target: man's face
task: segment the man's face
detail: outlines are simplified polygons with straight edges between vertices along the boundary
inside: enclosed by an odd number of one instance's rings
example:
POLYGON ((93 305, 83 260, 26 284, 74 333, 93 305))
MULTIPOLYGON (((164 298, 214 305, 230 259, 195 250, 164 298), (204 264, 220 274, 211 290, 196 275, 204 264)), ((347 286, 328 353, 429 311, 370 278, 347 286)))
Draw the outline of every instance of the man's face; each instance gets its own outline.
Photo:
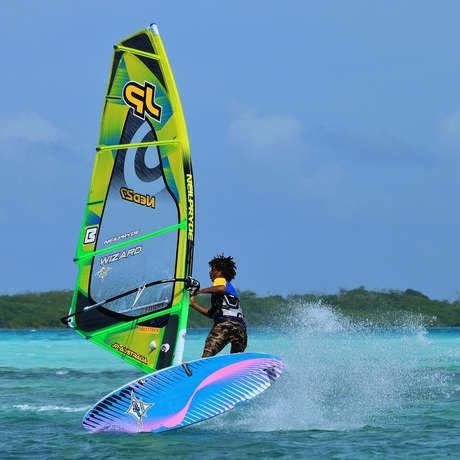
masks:
POLYGON ((221 270, 220 270, 215 267, 211 267, 209 274, 210 279, 213 281, 217 278, 222 277, 222 273, 221 270))

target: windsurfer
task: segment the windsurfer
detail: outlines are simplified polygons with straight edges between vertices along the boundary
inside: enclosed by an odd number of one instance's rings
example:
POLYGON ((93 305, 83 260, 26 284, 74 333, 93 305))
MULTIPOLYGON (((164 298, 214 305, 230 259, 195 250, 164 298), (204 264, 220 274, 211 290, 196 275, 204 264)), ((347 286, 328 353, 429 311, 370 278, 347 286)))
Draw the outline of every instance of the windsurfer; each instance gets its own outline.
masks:
POLYGON ((236 265, 232 257, 225 257, 223 254, 214 258, 209 262, 210 270, 209 274, 210 278, 213 283, 211 287, 196 290, 193 294, 190 300, 190 306, 200 313, 214 320, 214 324, 206 339, 202 357, 208 357, 213 356, 220 352, 227 344, 231 343, 231 353, 243 352, 247 346, 247 335, 246 326, 237 291, 231 283, 236 275, 236 265), (208 309, 196 303, 195 298, 196 294, 211 294, 211 308, 208 309))

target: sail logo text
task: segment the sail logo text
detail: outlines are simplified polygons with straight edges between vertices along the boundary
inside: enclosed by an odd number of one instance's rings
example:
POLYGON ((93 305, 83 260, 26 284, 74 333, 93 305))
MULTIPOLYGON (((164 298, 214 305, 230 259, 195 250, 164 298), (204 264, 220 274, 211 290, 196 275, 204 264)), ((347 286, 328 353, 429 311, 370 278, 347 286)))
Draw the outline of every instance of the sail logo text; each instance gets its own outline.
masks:
POLYGON ((117 242, 120 240, 132 237, 137 235, 140 233, 140 229, 137 229, 137 230, 126 233, 123 234, 115 237, 110 238, 104 241, 104 245, 112 243, 117 242))
POLYGON ((115 253, 102 257, 101 257, 100 261, 100 265, 103 266, 110 263, 116 262, 121 260, 126 259, 129 257, 138 255, 142 250, 143 248, 142 246, 138 246, 133 248, 132 248, 115 253))
POLYGON ((123 186, 120 190, 120 194, 122 199, 128 201, 134 202, 138 204, 153 208, 155 208, 155 197, 147 194, 146 195, 135 193, 132 189, 128 189, 123 186))
POLYGON ((188 227, 187 231, 188 236, 188 240, 193 241, 194 239, 194 194, 193 179, 192 174, 187 174, 187 190, 188 212, 188 227))
POLYGON ((138 326, 137 331, 140 333, 156 334, 160 334, 161 330, 160 328, 151 327, 145 326, 138 326))
POLYGON ((148 364, 147 359, 147 358, 140 354, 126 347, 115 342, 110 346, 114 349, 125 355, 130 357, 144 364, 148 364))
POLYGON ((162 107, 155 102, 156 86, 148 82, 144 82, 144 86, 135 81, 130 81, 123 87, 123 99, 128 106, 132 108, 135 115, 140 118, 145 119, 147 115, 159 122, 161 122, 162 107))
POLYGON ((94 244, 96 241, 98 230, 98 226, 93 226, 95 227, 87 227, 85 231, 83 242, 84 245, 90 244, 94 244))

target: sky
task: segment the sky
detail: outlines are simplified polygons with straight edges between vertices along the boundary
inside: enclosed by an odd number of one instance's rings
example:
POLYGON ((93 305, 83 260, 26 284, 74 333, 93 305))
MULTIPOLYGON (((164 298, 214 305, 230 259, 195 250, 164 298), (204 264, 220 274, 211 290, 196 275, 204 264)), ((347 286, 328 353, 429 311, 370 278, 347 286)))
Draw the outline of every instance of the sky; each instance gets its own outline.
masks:
POLYGON ((154 22, 158 25, 175 77, 184 110, 192 152, 196 198, 196 237, 194 275, 205 286, 209 285, 207 262, 218 254, 233 255, 238 267, 235 287, 261 295, 334 294, 340 289, 397 290, 415 289, 434 299, 453 301, 459 297, 460 81, 460 1, 356 0, 234 0, 230 1, 82 0, 1 0, 0 32, 1 52, 0 127, 0 237, 3 244, 0 265, 0 295, 74 288, 78 268, 73 262, 92 171, 102 108, 114 44, 154 22))

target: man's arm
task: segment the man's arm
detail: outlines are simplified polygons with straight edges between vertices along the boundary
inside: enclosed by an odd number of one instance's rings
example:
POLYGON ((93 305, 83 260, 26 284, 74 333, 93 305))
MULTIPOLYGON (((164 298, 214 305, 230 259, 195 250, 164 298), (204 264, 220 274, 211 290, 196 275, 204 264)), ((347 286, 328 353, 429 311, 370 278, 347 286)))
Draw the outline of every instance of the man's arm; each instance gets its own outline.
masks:
POLYGON ((190 296, 190 306, 203 315, 209 317, 209 313, 208 315, 209 310, 195 302, 195 299, 193 295, 191 298, 190 296))
POLYGON ((217 286, 213 286, 205 288, 199 290, 194 293, 195 295, 200 294, 218 294, 225 293, 226 291, 226 286, 222 285, 215 285, 217 286))

